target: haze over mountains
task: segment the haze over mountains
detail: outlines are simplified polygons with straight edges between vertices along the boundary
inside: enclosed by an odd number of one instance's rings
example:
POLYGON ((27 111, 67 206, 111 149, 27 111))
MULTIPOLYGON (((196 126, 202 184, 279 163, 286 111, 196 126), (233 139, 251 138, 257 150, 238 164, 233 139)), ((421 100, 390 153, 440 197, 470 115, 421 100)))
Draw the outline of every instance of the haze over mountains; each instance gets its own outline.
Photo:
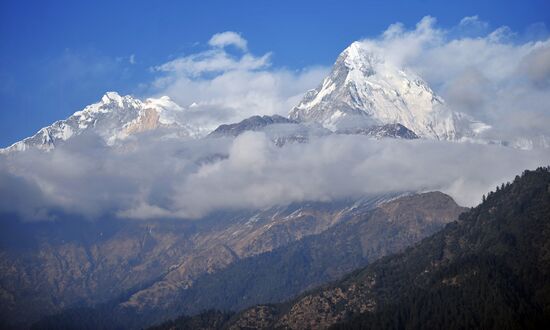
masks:
POLYGON ((71 229, 73 234, 63 236, 63 230, 52 226, 35 230, 35 235, 25 238, 32 241, 12 248, 6 248, 2 259, 3 291, 6 297, 12 297, 4 305, 1 315, 11 315, 15 324, 36 321, 37 317, 59 312, 52 319, 79 323, 78 319, 87 319, 89 328, 138 328, 178 316, 181 312, 196 313, 208 308, 236 309, 267 301, 274 302, 282 301, 318 284, 333 280, 354 269, 390 253, 399 251, 441 228, 445 224, 456 219, 463 208, 458 207, 449 197, 438 193, 402 197, 391 200, 390 196, 328 203, 299 204, 257 212, 221 213, 192 223, 166 220, 144 223, 107 221, 71 229), (323 246, 341 246, 337 249, 325 250, 323 246))
MULTIPOLYGON (((269 207, 290 202, 317 201, 367 194, 406 191, 442 190, 464 205, 474 205, 486 190, 522 169, 544 164, 549 158, 544 139, 532 140, 527 134, 520 144, 496 136, 501 130, 497 125, 489 126, 469 115, 453 110, 416 74, 382 51, 380 44, 364 41, 354 43, 342 52, 329 75, 316 90, 308 92, 287 117, 251 117, 239 123, 225 123, 209 135, 218 139, 204 138, 211 131, 196 121, 197 113, 208 112, 200 106, 181 107, 168 97, 141 99, 109 92, 98 102, 41 130, 33 136, 1 151, 3 180, 21 181, 24 190, 6 193, 12 200, 0 206, 4 211, 18 214, 28 219, 53 218, 52 210, 62 210, 93 218, 102 212, 125 218, 150 218, 161 217, 194 218, 221 209, 269 207), (412 144, 393 140, 372 141, 386 137, 418 140, 412 144), (271 148, 271 143, 278 147, 288 144, 288 148, 271 148), (52 149, 60 149, 52 153, 41 153, 52 149), (354 173, 355 179, 343 174, 354 173), (385 157, 374 157, 379 152, 385 157)), ((190 65, 189 59, 177 65, 190 65)))
POLYGON ((480 205, 462 214, 459 220, 448 225, 444 229, 404 252, 385 258, 352 273, 341 280, 313 290, 283 304, 259 305, 236 314, 217 312, 210 312, 192 317, 183 317, 158 327, 157 329, 183 329, 190 326, 203 329, 270 329, 274 328, 295 329, 322 329, 409 328, 413 329, 436 328, 485 328, 540 329, 550 325, 550 311, 548 244, 550 201, 550 169, 546 167, 531 171, 526 171, 512 183, 503 184, 480 205))
MULTIPOLYGON (((235 311, 258 304, 279 303, 423 241, 396 258, 385 259, 342 283, 301 296, 287 305, 259 305, 234 316, 214 312, 202 318, 208 323, 212 317, 218 326, 254 327, 327 327, 340 322, 386 322, 386 315, 405 312, 404 322, 412 322, 414 312, 393 309, 395 301, 410 301, 418 291, 401 297, 396 290, 423 278, 413 260, 421 260, 423 268, 437 267, 442 255, 449 260, 449 273, 479 254, 474 229, 491 237, 483 247, 515 242, 492 219, 475 217, 493 215, 487 204, 498 203, 498 218, 515 228, 511 215, 533 209, 538 227, 545 213, 547 170, 524 174, 525 185, 518 181, 504 192, 472 210, 455 223, 465 206, 476 206, 488 190, 526 169, 550 163, 548 129, 534 125, 533 132, 507 129, 511 119, 503 120, 502 127, 488 116, 443 100, 405 59, 395 59, 393 41, 433 31, 432 21, 425 17, 410 34, 393 25, 380 40, 354 42, 340 54, 330 72, 317 88, 306 92, 286 116, 260 113, 250 116, 231 115, 235 122, 204 121, 208 107, 200 102, 179 106, 175 97, 161 96, 143 100, 109 91, 98 102, 44 128, 32 136, 0 151, 0 310, 2 326, 27 327, 36 322, 35 327, 141 328, 184 314, 195 314, 208 307, 235 311), (415 277, 384 278, 385 271, 403 270, 391 260, 404 260, 405 272, 415 277), (378 306, 385 308, 371 320, 353 319, 353 315, 377 311, 378 306), (506 198, 520 200, 523 206, 503 204, 506 198), (453 264, 453 252, 469 259, 453 264), (445 227, 444 232, 423 240, 445 227), (536 196, 530 205, 527 196, 536 196)), ((221 71, 211 60, 222 59, 237 71, 262 69, 270 56, 253 57, 241 46, 242 58, 235 62, 226 52, 223 45, 212 52, 176 59, 154 69, 175 74, 198 75, 221 71)), ((547 51, 547 42, 526 46, 527 54, 547 51)), ((540 312, 540 301, 526 299, 530 311, 540 312)), ((466 273, 444 280, 454 285, 472 274, 466 273)))

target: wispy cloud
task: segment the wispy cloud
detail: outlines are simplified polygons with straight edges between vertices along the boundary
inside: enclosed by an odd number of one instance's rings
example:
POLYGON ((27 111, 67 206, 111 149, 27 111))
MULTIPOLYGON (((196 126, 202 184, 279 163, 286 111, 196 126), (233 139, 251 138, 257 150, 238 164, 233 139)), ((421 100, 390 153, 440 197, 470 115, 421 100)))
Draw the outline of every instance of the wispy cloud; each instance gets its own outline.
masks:
POLYGON ((235 32, 231 31, 228 31, 219 33, 213 35, 209 41, 208 44, 214 47, 224 47, 232 45, 244 51, 248 50, 247 49, 247 41, 239 34, 235 32))
POLYGON ((191 124, 202 127, 207 131, 213 129, 222 123, 238 121, 255 114, 279 114, 286 115, 308 89, 314 88, 323 78, 329 70, 325 67, 311 67, 296 71, 273 67, 271 61, 272 54, 255 55, 247 51, 247 42, 242 36, 234 32, 224 32, 213 35, 209 43, 210 48, 200 52, 180 57, 155 67, 153 71, 159 74, 151 86, 151 93, 155 95, 167 95, 183 106, 194 105, 190 115, 194 120, 191 124), (236 54, 229 52, 224 48, 229 45, 235 45, 242 51, 236 54))

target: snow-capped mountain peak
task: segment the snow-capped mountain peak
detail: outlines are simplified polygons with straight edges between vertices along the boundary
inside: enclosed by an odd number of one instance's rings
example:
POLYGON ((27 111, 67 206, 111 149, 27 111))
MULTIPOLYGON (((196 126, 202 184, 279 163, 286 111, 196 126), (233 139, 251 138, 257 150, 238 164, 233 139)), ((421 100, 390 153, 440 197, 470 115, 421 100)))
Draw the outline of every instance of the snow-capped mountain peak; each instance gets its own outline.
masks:
POLYGON ((375 73, 375 67, 380 64, 383 63, 383 59, 375 54, 374 52, 369 52, 368 50, 361 46, 360 42, 355 41, 345 51, 344 62, 345 66, 353 71, 361 72, 368 76, 375 73))
POLYGON ((475 120, 464 114, 451 111, 445 104, 442 98, 435 94, 424 80, 414 73, 401 68, 388 60, 364 43, 354 42, 340 54, 331 71, 318 88, 307 92, 302 100, 290 113, 290 119, 302 121, 315 121, 334 131, 338 130, 389 124, 399 124, 403 125, 421 137, 448 140, 458 140, 473 136, 488 126, 475 120))
POLYGON ((184 120, 183 116, 185 109, 180 106, 173 101, 169 96, 162 96, 159 98, 149 98, 145 100, 144 105, 145 108, 150 108, 154 109, 158 112, 159 116, 159 123, 165 125, 184 125, 184 120))
POLYGON ((34 135, 16 143, 4 149, 0 149, 3 154, 13 151, 22 151, 32 147, 42 150, 51 150, 58 144, 66 141, 75 136, 81 135, 87 132, 92 132, 103 138, 106 143, 110 145, 131 135, 160 128, 170 128, 176 130, 179 136, 188 136, 193 135, 193 131, 186 123, 184 109, 174 102, 168 97, 152 98, 142 101, 130 95, 122 96, 115 92, 107 92, 101 98, 99 102, 87 106, 64 120, 56 121, 52 125, 42 128, 34 135))
POLYGON ((105 93, 101 100, 102 103, 105 104, 115 103, 119 106, 122 107, 125 99, 116 92, 112 91, 110 92, 105 93))

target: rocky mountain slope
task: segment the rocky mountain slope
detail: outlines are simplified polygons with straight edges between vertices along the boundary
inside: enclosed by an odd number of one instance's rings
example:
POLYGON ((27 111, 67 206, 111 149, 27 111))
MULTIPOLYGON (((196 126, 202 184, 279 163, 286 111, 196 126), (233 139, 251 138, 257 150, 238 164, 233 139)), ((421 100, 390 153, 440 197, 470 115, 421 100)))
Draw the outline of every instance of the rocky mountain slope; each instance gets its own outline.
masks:
MULTIPOLYGON (((450 224, 444 229, 402 253, 382 259, 348 276, 340 281, 304 294, 285 304, 273 305, 260 305, 243 311, 217 327, 234 329, 251 328, 317 329, 330 327, 346 329, 355 328, 361 329, 392 328, 423 329, 427 328, 542 329, 550 324, 550 168, 540 168, 534 171, 526 171, 522 176, 490 193, 483 203, 460 216, 458 221, 450 224)), ((170 328, 185 328, 186 320, 179 323, 166 324, 170 328)), ((204 328, 209 328, 208 322, 203 322, 204 328)))
POLYGON ((269 116, 254 116, 245 119, 238 123, 221 125, 208 135, 211 137, 228 136, 232 136, 234 137, 239 135, 246 131, 258 131, 268 126, 276 124, 296 124, 297 122, 293 120, 277 115, 269 116))
MULTIPOLYGON (((86 324, 92 328, 121 326, 125 328, 140 327, 174 317, 182 312, 193 313, 210 308, 236 309, 263 301, 282 301, 314 285, 336 279, 345 273, 387 254, 400 250, 441 228, 445 224, 455 219, 462 210, 446 195, 439 192, 402 197, 382 204, 374 208, 362 208, 360 204, 348 204, 349 209, 342 213, 342 219, 336 224, 317 234, 306 236, 271 249, 261 248, 265 253, 243 252, 230 243, 226 244, 227 250, 235 251, 234 256, 217 250, 215 255, 229 263, 226 267, 213 268, 202 275, 185 282, 177 272, 159 279, 151 285, 130 291, 123 297, 94 308, 70 309, 55 316, 44 319, 37 326, 45 327, 54 324, 65 327, 86 320, 86 324)), ((254 242, 264 245, 271 240, 275 233, 281 233, 281 226, 266 237, 255 237, 254 242)), ((214 256, 198 253, 195 259, 210 260, 214 256)), ((305 223, 316 222, 311 217, 302 218, 305 223)), ((193 265, 189 263, 180 267, 179 272, 193 265)), ((295 224, 289 228, 289 232, 298 232, 295 224)), ((320 209, 322 205, 317 204, 314 209, 320 209)), ((244 237, 237 235, 236 240, 244 237)))
POLYGON ((317 122, 334 131, 367 127, 375 125, 400 124, 421 137, 443 140, 460 140, 473 138, 488 126, 462 113, 454 112, 446 106, 442 98, 435 94, 425 81, 413 72, 400 68, 366 45, 360 42, 354 42, 340 54, 331 71, 318 88, 307 92, 303 99, 290 113, 290 119, 317 122))
POLYGON ((31 322, 43 315, 51 314, 72 306, 89 306, 127 295, 121 303, 129 309, 158 308, 168 304, 184 290, 192 286, 195 280, 202 275, 215 272, 240 259, 252 256, 284 246, 309 235, 318 234, 348 218, 366 212, 394 195, 389 195, 322 203, 303 203, 257 211, 221 212, 194 221, 174 220, 144 221, 140 222, 115 219, 104 219, 93 221, 82 219, 69 219, 46 223, 22 223, 3 214, 0 223, 0 316, 15 322, 31 322))
POLYGON ((460 207, 448 196, 438 192, 427 193, 402 197, 383 204, 368 212, 357 214, 317 235, 313 235, 266 253, 238 261, 220 272, 211 274, 197 280, 194 286, 178 300, 178 309, 194 313, 210 308, 217 308, 223 310, 237 310, 261 302, 277 302, 285 300, 307 289, 339 278, 347 273, 382 257, 399 251, 432 234, 448 223, 456 220, 465 209, 460 207))

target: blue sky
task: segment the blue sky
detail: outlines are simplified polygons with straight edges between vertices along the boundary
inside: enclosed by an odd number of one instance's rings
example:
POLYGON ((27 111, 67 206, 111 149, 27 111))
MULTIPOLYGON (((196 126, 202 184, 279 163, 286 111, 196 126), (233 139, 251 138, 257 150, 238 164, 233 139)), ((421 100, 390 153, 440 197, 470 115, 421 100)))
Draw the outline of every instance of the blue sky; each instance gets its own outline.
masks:
POLYGON ((434 16, 442 28, 455 26, 463 17, 477 15, 493 27, 506 25, 526 38, 536 38, 533 34, 542 33, 538 23, 550 25, 550 6, 548 1, 438 1, 427 0, 405 1, 153 1, 4 1, 0 2, 0 39, 2 46, 0 56, 0 146, 5 146, 32 134, 40 128, 65 117, 100 98, 103 93, 110 90, 141 95, 157 75, 150 69, 178 57, 203 51, 212 34, 225 31, 236 31, 247 39, 250 53, 261 55, 272 51, 272 67, 296 70, 313 66, 329 66, 341 50, 354 40, 378 35, 392 23, 400 22, 408 27, 413 26, 425 15, 434 16))

